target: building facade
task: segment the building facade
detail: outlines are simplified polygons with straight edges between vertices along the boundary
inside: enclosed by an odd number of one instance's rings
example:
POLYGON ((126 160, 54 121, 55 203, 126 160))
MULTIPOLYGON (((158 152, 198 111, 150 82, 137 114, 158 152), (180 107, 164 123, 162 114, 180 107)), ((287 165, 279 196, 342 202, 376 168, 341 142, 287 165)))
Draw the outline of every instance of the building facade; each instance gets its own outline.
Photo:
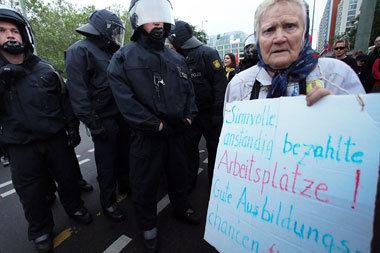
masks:
POLYGON ((325 7, 320 23, 319 28, 318 38, 317 49, 318 52, 322 52, 324 49, 324 45, 329 41, 329 37, 328 35, 329 31, 330 15, 330 6, 332 2, 332 0, 328 0, 325 7))
POLYGON ((235 31, 231 32, 228 32, 223 34, 213 35, 208 37, 207 45, 217 50, 222 60, 224 56, 224 55, 228 53, 234 53, 238 60, 239 60, 243 59, 244 55, 244 42, 246 38, 248 35, 245 33, 241 31, 235 31))
POLYGON ((327 42, 329 46, 328 50, 331 51, 332 41, 335 35, 336 25, 337 15, 338 11, 338 7, 341 1, 342 0, 328 0, 326 4, 326 5, 322 19, 320 23, 320 27, 318 39, 318 43, 317 50, 319 51, 323 51, 323 47, 327 42))
POLYGON ((352 22, 360 13, 360 9, 362 1, 363 0, 341 0, 341 1, 338 7, 336 26, 335 32, 335 36, 338 36, 343 34, 349 31, 353 26, 352 22))
POLYGON ((360 7, 363 0, 328 0, 325 7, 322 19, 321 19, 318 38, 317 49, 319 52, 323 51, 325 43, 330 44, 328 49, 330 52, 332 46, 334 37, 341 35, 350 30, 353 26, 352 22, 360 13, 360 7))

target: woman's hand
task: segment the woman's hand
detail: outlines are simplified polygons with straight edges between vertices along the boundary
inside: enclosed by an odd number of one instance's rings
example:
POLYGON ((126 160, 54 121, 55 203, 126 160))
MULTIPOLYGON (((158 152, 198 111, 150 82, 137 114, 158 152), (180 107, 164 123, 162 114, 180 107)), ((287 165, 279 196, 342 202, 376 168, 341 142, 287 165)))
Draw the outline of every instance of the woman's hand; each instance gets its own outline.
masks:
POLYGON ((334 95, 334 93, 327 89, 319 86, 317 86, 311 90, 307 95, 306 98, 307 106, 311 106, 323 97, 327 95, 334 95))

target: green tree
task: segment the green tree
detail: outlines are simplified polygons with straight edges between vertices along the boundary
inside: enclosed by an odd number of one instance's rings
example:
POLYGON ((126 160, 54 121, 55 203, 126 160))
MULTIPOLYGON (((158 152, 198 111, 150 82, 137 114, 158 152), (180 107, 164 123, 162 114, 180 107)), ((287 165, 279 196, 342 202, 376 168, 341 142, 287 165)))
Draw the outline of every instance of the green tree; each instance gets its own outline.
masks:
POLYGON ((198 30, 198 28, 197 27, 190 24, 189 24, 193 31, 194 36, 203 43, 206 44, 207 44, 207 35, 204 30, 198 30))
MULTIPOLYGON (((64 51, 71 45, 84 37, 75 31, 75 29, 88 22, 88 19, 95 10, 95 6, 91 5, 82 7, 69 3, 64 0, 56 0, 46 3, 41 0, 25 0, 25 7, 28 19, 34 29, 37 52, 39 57, 50 62, 65 73, 64 51)), ((126 27, 125 42, 129 42, 130 28, 129 22, 127 22, 129 15, 127 10, 123 10, 122 6, 117 5, 107 8, 121 18, 126 27)), ((18 0, 9 0, 0 2, 22 13, 22 11, 18 0)))
POLYGON ((64 56, 64 52, 69 46, 82 38, 83 37, 74 30, 83 24, 87 23, 87 19, 95 9, 93 5, 79 10, 71 4, 62 0, 58 0, 51 3, 45 4, 38 0, 31 0, 26 5, 28 9, 27 12, 30 13, 29 20, 34 30, 36 39, 37 50, 39 57, 48 61, 63 71, 65 70, 64 56))

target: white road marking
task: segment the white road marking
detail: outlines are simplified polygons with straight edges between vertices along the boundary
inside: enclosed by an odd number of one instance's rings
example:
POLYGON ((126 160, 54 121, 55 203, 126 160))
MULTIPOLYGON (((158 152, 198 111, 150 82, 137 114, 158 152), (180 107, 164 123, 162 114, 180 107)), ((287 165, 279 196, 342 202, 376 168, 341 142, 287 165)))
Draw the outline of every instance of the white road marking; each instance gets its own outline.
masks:
POLYGON ((159 214, 170 202, 168 195, 164 195, 166 196, 160 200, 157 205, 157 214, 159 214))
POLYGON ((121 252, 121 251, 127 244, 131 242, 132 239, 128 237, 125 235, 121 235, 118 239, 109 246, 103 253, 117 253, 121 252))
POLYGON ((78 158, 82 155, 76 155, 77 159, 78 158))
MULTIPOLYGON (((121 235, 118 239, 109 246, 103 253, 117 253, 121 252, 123 248, 129 244, 129 243, 133 240, 125 235, 121 235)), ((170 203, 168 195, 166 195, 158 202, 157 207, 157 214, 158 214, 170 203)), ((202 168, 199 168, 198 172, 198 176, 203 170, 202 168)))
POLYGON ((91 153, 92 152, 94 152, 94 148, 91 149, 87 151, 91 153))
POLYGON ((86 159, 79 161, 79 165, 83 164, 90 161, 90 159, 86 158, 86 159))
POLYGON ((11 180, 9 181, 8 181, 4 183, 0 184, 0 188, 4 187, 13 183, 12 182, 11 180))
POLYGON ((208 158, 207 158, 202 162, 204 163, 208 163, 208 158))
POLYGON ((3 199, 4 198, 16 192, 15 189, 11 189, 13 190, 10 190, 1 194, 0 195, 3 199))

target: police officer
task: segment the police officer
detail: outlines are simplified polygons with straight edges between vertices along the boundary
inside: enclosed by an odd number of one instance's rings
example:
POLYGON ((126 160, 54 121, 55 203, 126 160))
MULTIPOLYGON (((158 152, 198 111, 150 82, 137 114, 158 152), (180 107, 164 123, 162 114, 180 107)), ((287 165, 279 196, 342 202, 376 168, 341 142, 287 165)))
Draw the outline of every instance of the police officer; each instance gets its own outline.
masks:
POLYGON ((253 34, 251 34, 245 39, 244 56, 243 60, 240 61, 237 72, 239 72, 249 68, 257 64, 259 60, 258 55, 258 53, 256 47, 256 42, 255 35, 253 34))
POLYGON ((75 123, 69 102, 64 93, 64 86, 56 69, 49 63, 33 55, 34 45, 34 34, 28 21, 21 14, 0 4, 0 123, 0 143, 5 145, 10 157, 12 178, 13 184, 23 206, 28 225, 28 231, 29 239, 34 241, 36 247, 39 252, 49 252, 52 248, 52 231, 54 224, 52 214, 45 197, 46 191, 45 185, 47 169, 58 184, 60 200, 65 210, 70 217, 83 223, 90 223, 92 218, 83 204, 76 178, 73 161, 70 157, 70 148, 68 144, 72 139, 67 134, 75 123))
POLYGON ((129 10, 132 30, 131 43, 120 49, 113 57, 108 68, 108 74, 112 91, 119 108, 124 117, 132 128, 131 139, 131 182, 135 214, 139 226, 143 233, 144 244, 147 252, 157 252, 157 206, 156 195, 160 180, 161 173, 165 168, 168 178, 168 194, 174 209, 175 216, 192 224, 200 224, 200 216, 189 206, 186 188, 186 161, 184 145, 184 133, 189 127, 193 120, 197 110, 195 105, 192 84, 183 57, 168 48, 164 44, 171 27, 174 23, 171 4, 169 0, 132 0, 129 10))
POLYGON ((65 52, 66 59, 67 83, 75 115, 90 129, 95 149, 95 157, 98 175, 98 180, 100 188, 100 201, 105 214, 115 221, 123 221, 126 217, 116 202, 116 194, 117 180, 119 180, 119 193, 126 193, 129 187, 129 155, 129 129, 122 117, 116 105, 108 82, 106 70, 112 56, 120 47, 123 43, 124 35, 124 29, 121 19, 108 10, 97 10, 90 16, 89 22, 75 31, 87 37, 71 46, 65 52))
POLYGON ((226 75, 223 69, 219 55, 216 50, 204 45, 193 35, 193 31, 189 24, 183 21, 176 21, 174 29, 169 39, 178 53, 183 55, 190 72, 192 82, 194 86, 196 104, 198 108, 199 112, 192 125, 192 132, 187 135, 186 145, 188 150, 190 171, 189 172, 189 190, 193 188, 196 182, 199 165, 199 153, 198 146, 202 135, 205 137, 208 154, 208 176, 211 183, 218 142, 222 124, 222 116, 224 95, 227 84, 227 80, 226 75))

